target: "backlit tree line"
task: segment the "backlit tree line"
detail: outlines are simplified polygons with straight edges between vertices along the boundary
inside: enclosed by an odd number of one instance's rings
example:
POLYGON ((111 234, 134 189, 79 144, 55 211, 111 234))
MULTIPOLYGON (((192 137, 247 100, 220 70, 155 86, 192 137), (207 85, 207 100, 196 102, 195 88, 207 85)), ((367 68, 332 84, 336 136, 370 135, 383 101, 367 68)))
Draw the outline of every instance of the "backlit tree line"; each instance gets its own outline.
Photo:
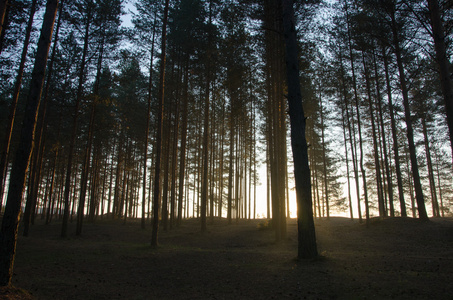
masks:
MULTIPOLYGON (((82 234, 83 224, 101 218, 122 219, 140 218, 142 228, 153 225, 153 243, 157 244, 157 229, 168 230, 179 226, 184 218, 199 218, 202 232, 221 216, 230 222, 257 217, 257 204, 265 202, 278 241, 286 238, 286 220, 290 215, 289 194, 297 187, 298 215, 304 221, 345 211, 349 217, 368 220, 373 216, 410 216, 424 219, 451 215, 452 169, 453 96, 450 77, 452 7, 449 1, 421 1, 411 0, 359 1, 339 0, 332 4, 319 1, 295 1, 293 17, 291 1, 137 0, 129 7, 119 0, 38 1, 2 0, 0 8, 1 31, 0 42, 1 79, 0 88, 0 207, 4 215, 2 229, 2 251, 10 252, 20 216, 24 235, 32 234, 32 225, 38 217, 47 223, 61 222, 61 237, 68 236, 68 222, 76 222, 76 235, 82 234), (130 26, 122 27, 122 18, 129 9, 130 26), (256 190, 266 181, 266 200, 256 190), (303 148, 308 157, 292 155, 303 148), (264 178, 258 175, 261 168, 266 170, 264 178)), ((307 249, 306 257, 315 256, 316 248, 307 249)), ((315 240, 314 231, 300 239, 315 240)), ((11 280, 2 275, 2 282, 11 280)))

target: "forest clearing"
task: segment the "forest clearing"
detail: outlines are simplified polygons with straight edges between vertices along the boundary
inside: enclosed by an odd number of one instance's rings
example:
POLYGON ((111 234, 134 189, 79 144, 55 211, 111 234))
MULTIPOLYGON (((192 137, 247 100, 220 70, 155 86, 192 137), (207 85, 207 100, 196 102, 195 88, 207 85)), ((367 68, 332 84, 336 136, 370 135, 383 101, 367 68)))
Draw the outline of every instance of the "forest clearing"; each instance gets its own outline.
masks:
POLYGON ((432 219, 429 223, 410 218, 372 219, 368 227, 364 224, 344 218, 316 219, 317 238, 320 257, 314 260, 297 260, 297 231, 295 219, 288 220, 288 239, 275 244, 274 232, 265 227, 267 220, 243 220, 228 226, 226 220, 215 219, 204 234, 199 231, 199 219, 184 220, 180 228, 160 232, 160 245, 157 250, 150 247, 151 228, 141 229, 139 221, 130 220, 124 225, 122 220, 100 220, 86 225, 83 236, 75 237, 75 223, 70 223, 68 239, 59 238, 60 222, 45 225, 39 222, 31 228, 33 233, 30 237, 19 237, 13 281, 13 285, 29 291, 34 299, 453 299, 453 222, 452 218, 432 219))

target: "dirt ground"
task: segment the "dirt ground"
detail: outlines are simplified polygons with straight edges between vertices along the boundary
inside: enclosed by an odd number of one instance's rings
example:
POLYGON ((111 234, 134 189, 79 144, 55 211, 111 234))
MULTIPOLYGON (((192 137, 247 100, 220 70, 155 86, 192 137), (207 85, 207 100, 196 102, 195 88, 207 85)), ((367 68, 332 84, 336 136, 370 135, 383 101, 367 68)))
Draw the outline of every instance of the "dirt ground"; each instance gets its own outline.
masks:
POLYGON ((150 247, 151 228, 141 229, 138 221, 130 221, 124 225, 122 221, 100 220, 93 224, 85 223, 81 237, 74 236, 75 224, 70 225, 70 235, 66 240, 59 237, 61 224, 57 222, 47 226, 38 221, 31 229, 29 238, 19 236, 13 281, 13 285, 27 291, 36 299, 292 299, 453 299, 453 219, 433 219, 426 224, 410 218, 399 218, 371 221, 369 226, 343 218, 316 220, 319 259, 297 261, 297 229, 295 220, 288 220, 288 238, 283 242, 275 243, 273 230, 259 228, 266 222, 262 220, 234 222, 229 226, 225 220, 216 219, 213 225, 209 225, 208 232, 201 234, 199 220, 186 220, 181 227, 165 231, 161 229, 159 235, 160 246, 157 250, 150 247))

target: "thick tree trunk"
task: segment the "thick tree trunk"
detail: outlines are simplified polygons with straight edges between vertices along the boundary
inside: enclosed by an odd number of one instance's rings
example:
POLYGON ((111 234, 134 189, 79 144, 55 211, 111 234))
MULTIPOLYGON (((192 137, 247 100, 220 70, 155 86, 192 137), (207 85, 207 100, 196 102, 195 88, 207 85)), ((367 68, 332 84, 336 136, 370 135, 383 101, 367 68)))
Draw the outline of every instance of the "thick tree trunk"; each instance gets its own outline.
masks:
POLYGON ((2 221, 0 240, 0 286, 7 286, 11 284, 15 254, 22 196, 24 191, 26 175, 29 164, 30 156, 33 149, 34 141, 34 134, 46 68, 47 60, 58 4, 58 0, 49 0, 46 5, 46 11, 44 15, 43 23, 37 49, 35 61, 25 113, 19 144, 11 172, 11 179, 6 206, 2 221))
POLYGON ((312 208, 312 204, 310 176, 310 171, 308 161, 308 148, 305 136, 305 118, 302 103, 302 98, 300 86, 298 54, 296 32, 296 26, 294 18, 293 5, 292 0, 282 0, 283 10, 283 25, 286 50, 287 83, 288 85, 288 101, 291 126, 291 141, 293 152, 295 175, 297 200, 298 208, 298 258, 315 258, 318 254, 312 208))

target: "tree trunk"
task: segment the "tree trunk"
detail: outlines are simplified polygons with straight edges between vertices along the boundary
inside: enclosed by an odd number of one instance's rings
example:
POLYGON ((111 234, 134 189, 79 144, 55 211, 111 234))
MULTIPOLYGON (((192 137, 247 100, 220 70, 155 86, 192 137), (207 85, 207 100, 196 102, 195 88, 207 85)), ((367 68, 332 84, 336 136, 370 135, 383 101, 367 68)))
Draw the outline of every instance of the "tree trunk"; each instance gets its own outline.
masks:
MULTIPOLYGON (((393 218, 394 215, 393 194, 393 186, 392 179, 390 173, 390 169, 388 157, 386 136, 384 124, 382 105, 382 101, 379 81, 377 61, 376 60, 376 54, 373 48, 373 58, 376 82, 376 91, 378 106, 378 110, 381 129, 382 135, 382 141, 384 160, 385 170, 387 182, 388 195, 390 207, 390 214, 393 218)), ((385 215, 388 216, 388 210, 385 215)))
POLYGON ((449 129, 450 143, 453 156, 453 89, 451 81, 450 64, 448 60, 445 39, 444 30, 441 18, 438 0, 427 0, 430 13, 430 17, 432 29, 437 62, 439 66, 439 72, 442 90, 446 108, 447 118, 447 122, 449 129))
MULTIPOLYGON (((355 130, 351 127, 355 126, 352 124, 349 112, 349 102, 347 98, 347 93, 345 84, 345 80, 342 81, 342 92, 344 100, 344 104, 346 115, 347 124, 349 136, 350 145, 351 149, 351 160, 352 158, 354 177, 355 181, 358 210, 359 221, 362 222, 362 217, 360 199, 360 186, 359 182, 357 154, 354 141, 353 143, 353 136, 355 136, 355 130)), ((345 72, 343 67, 342 56, 340 51, 340 66, 341 72, 343 79, 345 79, 345 72)))
MULTIPOLYGON (((388 102, 391 121, 391 125, 393 144, 393 148, 395 164, 395 168, 397 179, 398 191, 400 204, 401 216, 406 217, 407 216, 406 207, 404 196, 402 177, 399 154, 397 131, 392 98, 392 91, 388 66, 388 61, 385 49, 384 47, 382 48, 384 64, 386 81, 388 102)), ((390 215, 394 217, 394 213, 391 209, 390 215)), ((394 207, 391 203, 390 208, 394 207)), ((392 201, 392 199, 389 200, 392 201)))
POLYGON ((3 34, 4 28, 5 14, 6 16, 7 7, 9 4, 8 5, 8 0, 1 0, 0 5, 0 34, 3 34))
MULTIPOLYGON (((61 22, 61 16, 63 4, 62 0, 59 5, 59 15, 55 32, 54 42, 52 48, 52 53, 47 73, 47 78, 41 105, 39 122, 38 122, 35 134, 36 144, 35 142, 36 151, 33 151, 32 170, 29 177, 31 189, 28 192, 24 216, 24 228, 23 235, 28 237, 29 225, 34 223, 34 213, 38 196, 39 183, 41 179, 41 172, 43 157, 45 140, 47 129, 47 125, 48 121, 47 116, 47 107, 49 100, 49 93, 56 51, 56 47, 58 43, 58 35, 61 22)), ((17 89, 17 97, 19 91, 17 89)))
POLYGON ((49 0, 47 3, 41 30, 30 87, 20 139, 15 158, 11 172, 11 179, 6 206, 2 221, 0 240, 0 286, 10 286, 12 278, 20 213, 21 202, 24 190, 26 175, 29 164, 30 157, 34 144, 34 134, 46 68, 47 60, 58 4, 58 0, 49 0))
POLYGON ((153 69, 154 51, 155 28, 157 17, 155 12, 155 17, 153 25, 153 31, 151 49, 150 68, 149 72, 148 93, 147 105, 146 125, 144 143, 143 173, 142 192, 142 206, 141 227, 143 229, 145 229, 145 218, 146 196, 146 188, 148 151, 149 131, 150 114, 151 110, 152 90, 153 69))
MULTIPOLYGON (((351 188, 349 172, 349 162, 348 155, 347 142, 346 129, 345 118, 344 105, 342 105, 342 125, 343 129, 344 145, 345 150, 346 166, 347 183, 348 195, 349 206, 350 214, 351 219, 353 219, 353 210, 351 192, 351 188)), ((341 96, 341 91, 340 93, 340 98, 341 96)))
POLYGON ((96 105, 94 101, 91 105, 91 109, 89 126, 88 131, 88 141, 85 150, 84 162, 83 162, 81 179, 80 194, 77 214, 77 218, 76 235, 81 235, 84 213, 86 194, 89 169, 91 158, 91 151, 93 139, 94 124, 95 118, 95 109, 96 105))
POLYGON ((183 101, 182 116, 181 142, 180 151, 179 181, 178 206, 178 215, 177 224, 178 228, 181 224, 182 216, 182 211, 183 203, 185 171, 186 147, 187 142, 188 112, 188 101, 189 103, 188 94, 188 67, 186 62, 184 78, 184 93, 182 101, 183 101))
MULTIPOLYGON (((362 58, 365 76, 367 95, 368 93, 368 101, 370 114, 370 118, 372 127, 372 136, 373 142, 374 158, 376 177, 376 182, 378 198, 378 202, 379 216, 381 217, 385 217, 385 206, 382 188, 382 182, 379 156, 378 145, 375 120, 373 102, 372 104, 371 86, 368 72, 368 68, 365 61, 365 55, 362 51, 362 58)), ((369 216, 366 217, 369 218, 369 216)))
POLYGON ((438 203, 436 190, 434 176, 432 163, 430 149, 427 129, 426 118, 422 116, 422 128, 424 137, 424 141, 427 163, 428 171, 428 175, 430 186, 431 197, 432 205, 433 217, 440 217, 439 205, 438 203))
POLYGON ((322 151, 323 159, 323 163, 324 191, 324 195, 326 207, 326 214, 328 220, 330 217, 329 196, 328 186, 327 171, 326 151, 325 138, 324 117, 322 101, 321 95, 320 94, 319 101, 320 107, 321 135, 322 151))
MULTIPOLYGON (((22 53, 15 85, 9 113, 7 126, 5 135, 2 145, 1 143, 0 158, 0 211, 1 213, 3 197, 5 177, 9 151, 13 129, 16 112, 17 104, 21 87, 24 69, 27 56, 30 38, 34 16, 36 9, 36 4, 37 0, 33 0, 28 21, 22 53)), ((7 1, 3 0, 1 4, 0 11, 0 18, 1 23, 0 28, 1 30, 3 22, 2 12, 4 16, 4 10, 6 9, 7 1)))
POLYGON ((312 207, 310 172, 308 161, 308 148, 305 136, 305 118, 302 103, 302 98, 300 86, 298 54, 296 32, 296 27, 293 9, 293 4, 291 0, 282 0, 283 10, 283 25, 286 50, 287 83, 288 85, 288 101, 291 126, 291 141, 293 152, 295 175, 297 200, 298 208, 298 258, 315 258, 318 254, 317 249, 312 207))
POLYGON ((423 193, 419 174, 416 151, 414 140, 414 136, 412 122, 412 118, 410 110, 408 91, 406 84, 405 74, 399 40, 398 33, 398 29, 395 17, 395 7, 393 3, 392 8, 391 15, 393 39, 393 44, 396 57, 403 100, 403 104, 405 113, 405 118, 407 129, 407 135, 409 147, 412 174, 416 196, 417 206, 419 214, 419 218, 423 220, 428 220, 425 206, 423 193))
POLYGON ((164 101, 165 68, 166 56, 166 35, 169 4, 169 0, 165 0, 164 13, 162 23, 161 55, 160 76, 159 84, 158 107, 157 132, 156 141, 156 152, 155 175, 154 181, 153 202, 153 221, 151 243, 152 248, 158 246, 159 211, 160 179, 161 154, 162 148, 162 130, 164 106, 163 99, 164 101))
POLYGON ((77 93, 76 98, 76 102, 74 110, 74 116, 71 137, 68 152, 68 160, 67 164, 65 184, 64 195, 64 212, 62 226, 61 237, 66 237, 69 218, 69 201, 70 185, 72 169, 72 164, 75 141, 77 134, 77 128, 80 104, 82 96, 84 81, 84 76, 86 64, 86 59, 88 50, 89 38, 89 30, 91 23, 91 6, 88 6, 87 10, 88 9, 85 22, 84 44, 83 48, 82 57, 79 73, 79 79, 77 93))

